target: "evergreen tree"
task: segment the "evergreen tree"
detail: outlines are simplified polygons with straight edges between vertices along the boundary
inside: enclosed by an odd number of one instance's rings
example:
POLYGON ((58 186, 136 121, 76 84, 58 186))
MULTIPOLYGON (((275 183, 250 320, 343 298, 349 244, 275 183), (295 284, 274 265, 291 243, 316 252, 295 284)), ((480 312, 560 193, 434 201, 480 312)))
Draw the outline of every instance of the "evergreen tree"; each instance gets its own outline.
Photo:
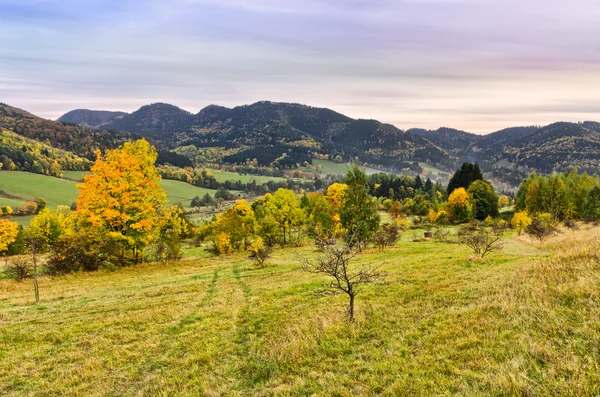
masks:
POLYGON ((498 197, 490 183, 482 180, 479 180, 472 183, 468 190, 469 195, 471 196, 473 207, 473 215, 476 219, 483 220, 487 218, 488 216, 495 217, 499 215, 498 204, 498 197))
POLYGON ((462 164, 460 169, 456 171, 456 172, 449 182, 447 190, 448 194, 451 194, 455 189, 463 187, 466 191, 472 183, 478 180, 483 180, 483 176, 479 167, 477 163, 474 164, 466 162, 462 164))

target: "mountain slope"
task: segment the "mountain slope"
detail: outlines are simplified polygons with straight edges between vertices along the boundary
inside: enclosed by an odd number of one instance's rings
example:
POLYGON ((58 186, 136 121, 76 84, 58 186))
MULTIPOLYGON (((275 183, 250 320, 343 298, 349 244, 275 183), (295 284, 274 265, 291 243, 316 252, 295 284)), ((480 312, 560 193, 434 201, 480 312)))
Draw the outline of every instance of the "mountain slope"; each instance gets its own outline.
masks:
POLYGON ((98 149, 115 148, 132 137, 115 131, 104 131, 72 124, 43 119, 23 110, 0 103, 0 127, 20 135, 49 145, 55 148, 62 149, 90 159, 94 159, 94 151, 98 149))
POLYGON ((116 118, 125 116, 128 113, 123 112, 82 109, 77 109, 67 113, 60 117, 57 121, 94 127, 97 127, 103 124, 110 122, 116 118))

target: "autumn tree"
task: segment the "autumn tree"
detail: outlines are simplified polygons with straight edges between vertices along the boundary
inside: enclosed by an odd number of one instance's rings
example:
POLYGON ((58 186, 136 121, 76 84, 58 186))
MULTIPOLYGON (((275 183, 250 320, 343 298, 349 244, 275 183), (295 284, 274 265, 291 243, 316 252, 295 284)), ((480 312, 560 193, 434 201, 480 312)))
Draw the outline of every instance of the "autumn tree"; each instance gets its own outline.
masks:
POLYGON ((0 254, 8 249, 9 245, 15 241, 19 233, 19 224, 4 218, 0 218, 0 254))
POLYGON ((516 212, 513 216, 511 223, 512 227, 516 229, 519 236, 520 234, 521 236, 522 231, 529 226, 532 222, 532 220, 526 212, 522 211, 518 212, 516 212))
POLYGON ((495 217, 499 215, 498 204, 498 197, 490 183, 483 180, 477 180, 471 184, 467 191, 471 199, 473 206, 473 216, 477 219, 482 220, 487 218, 488 216, 495 217))
POLYGON ((334 237, 336 227, 335 214, 333 204, 323 194, 312 192, 304 196, 301 206, 306 213, 307 219, 307 227, 309 236, 321 241, 330 239, 334 237))
POLYGON ((160 212, 166 200, 166 195, 160 184, 161 178, 156 170, 155 163, 157 156, 156 150, 145 140, 139 140, 135 142, 127 142, 121 148, 108 151, 104 156, 97 152, 97 160, 90 173, 78 187, 80 191, 77 201, 77 211, 76 215, 79 226, 83 228, 99 228, 113 236, 121 238, 126 246, 132 249, 137 261, 139 252, 145 248, 158 225, 160 212))
POLYGON ((377 209, 377 204, 375 199, 369 195, 369 188, 366 175, 358 166, 353 166, 348 172, 344 182, 348 186, 344 191, 339 212, 341 225, 344 230, 346 242, 350 245, 356 245, 360 250, 365 247, 379 227, 380 219, 377 209))
POLYGON ((55 244, 58 239, 62 236, 72 234, 74 231, 74 220, 69 207, 64 206, 60 206, 55 210, 51 210, 45 206, 30 222, 29 229, 39 237, 42 245, 40 248, 46 250, 55 244))
POLYGON ((509 197, 505 195, 501 195, 498 199, 498 207, 503 208, 510 206, 510 199, 509 197))
POLYGON ((282 239, 281 244, 285 245, 291 240, 293 227, 301 224, 304 220, 305 215, 293 191, 286 189, 280 188, 268 199, 264 205, 266 216, 270 216, 278 225, 281 232, 282 239))
POLYGON ((456 223, 462 223, 467 221, 471 218, 472 214, 472 204, 469 195, 465 189, 461 187, 454 190, 450 195, 448 199, 447 208, 448 215, 451 222, 456 223))
POLYGON ((189 233, 189 225, 182 208, 176 205, 173 205, 163 211, 155 238, 156 254, 157 259, 164 262, 169 261, 178 261, 183 257, 181 245, 181 239, 189 233))

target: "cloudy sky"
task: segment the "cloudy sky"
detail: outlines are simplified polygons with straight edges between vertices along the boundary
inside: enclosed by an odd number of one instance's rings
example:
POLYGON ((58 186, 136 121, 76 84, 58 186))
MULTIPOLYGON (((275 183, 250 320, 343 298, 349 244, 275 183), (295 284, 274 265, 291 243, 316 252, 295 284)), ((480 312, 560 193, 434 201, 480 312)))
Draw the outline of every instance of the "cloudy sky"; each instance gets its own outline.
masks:
POLYGON ((448 126, 484 134, 507 126, 542 124, 560 120, 577 121, 600 119, 600 0, 148 0, 0 0, 0 101, 22 108, 43 117, 55 118, 75 108, 133 111, 147 103, 168 102, 194 112, 211 103, 232 106, 263 100, 295 102, 328 107, 356 118, 374 118, 403 128, 448 126))

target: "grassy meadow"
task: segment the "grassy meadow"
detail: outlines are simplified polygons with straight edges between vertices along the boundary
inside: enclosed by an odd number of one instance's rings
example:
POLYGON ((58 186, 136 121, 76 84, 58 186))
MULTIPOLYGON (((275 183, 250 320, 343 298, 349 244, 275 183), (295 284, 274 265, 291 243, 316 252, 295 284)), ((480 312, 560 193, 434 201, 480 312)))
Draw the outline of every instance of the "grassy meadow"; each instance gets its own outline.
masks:
POLYGON ((600 394, 600 319, 598 315, 600 275, 600 228, 583 228, 577 232, 566 231, 541 245, 509 232, 504 250, 490 255, 485 262, 469 259, 471 253, 464 246, 431 241, 413 242, 408 231, 394 247, 385 252, 370 249, 361 256, 358 262, 380 264, 387 273, 386 285, 366 287, 357 298, 358 324, 348 324, 344 317, 345 298, 324 293, 323 286, 328 279, 301 271, 300 257, 313 257, 318 254, 313 247, 276 249, 267 268, 257 269, 243 254, 214 258, 199 248, 188 248, 186 260, 176 264, 146 264, 117 270, 40 279, 41 303, 35 306, 31 283, 0 280, 0 394, 8 396, 26 395, 123 396, 143 395, 238 396, 256 395, 357 396, 423 396, 446 395, 479 396, 589 396, 600 394))
MULTIPOLYGON (((0 190, 29 201, 42 196, 51 208, 60 205, 70 206, 76 200, 78 193, 76 186, 86 173, 82 171, 65 171, 65 179, 42 175, 16 171, 12 172, 6 171, 0 171, 0 190)), ((166 191, 169 204, 180 204, 188 208, 191 201, 195 196, 203 196, 207 193, 214 196, 215 190, 197 187, 180 181, 170 180, 164 180, 160 183, 166 191)), ((0 197, 0 206, 9 205, 14 208, 21 208, 25 201, 0 197)))

